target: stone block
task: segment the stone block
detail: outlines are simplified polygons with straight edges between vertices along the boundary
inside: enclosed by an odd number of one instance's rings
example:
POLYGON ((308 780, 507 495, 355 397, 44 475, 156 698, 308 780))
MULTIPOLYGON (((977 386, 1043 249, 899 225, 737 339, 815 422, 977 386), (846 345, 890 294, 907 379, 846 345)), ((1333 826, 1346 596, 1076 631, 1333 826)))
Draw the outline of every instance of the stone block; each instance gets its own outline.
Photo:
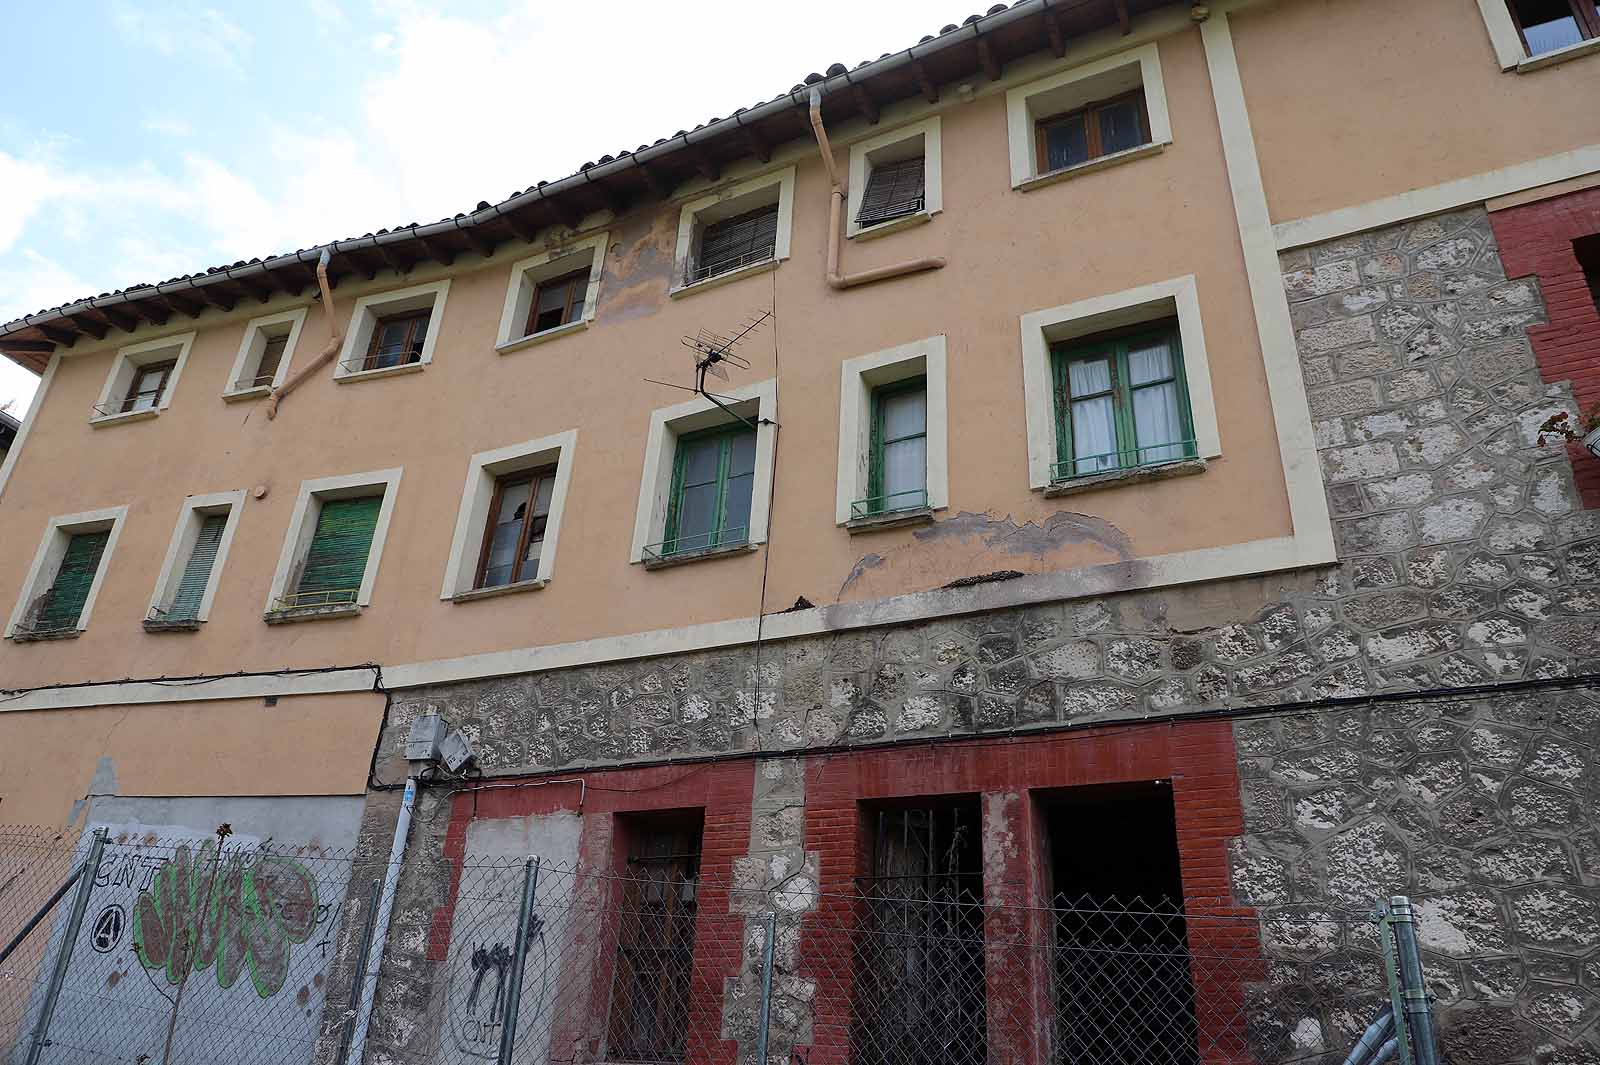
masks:
POLYGON ((1298 341, 1301 351, 1314 354, 1326 352, 1364 342, 1371 343, 1378 339, 1375 323, 1371 314, 1347 319, 1334 320, 1322 325, 1308 327, 1300 331, 1298 341))
POLYGON ((1333 448, 1321 452, 1325 476, 1330 483, 1337 483, 1395 474, 1400 468, 1399 459, 1392 443, 1378 442, 1343 448, 1333 448))
POLYGON ((1314 418, 1328 418, 1371 410, 1380 404, 1376 381, 1361 379, 1354 381, 1308 390, 1308 399, 1311 413, 1314 418))

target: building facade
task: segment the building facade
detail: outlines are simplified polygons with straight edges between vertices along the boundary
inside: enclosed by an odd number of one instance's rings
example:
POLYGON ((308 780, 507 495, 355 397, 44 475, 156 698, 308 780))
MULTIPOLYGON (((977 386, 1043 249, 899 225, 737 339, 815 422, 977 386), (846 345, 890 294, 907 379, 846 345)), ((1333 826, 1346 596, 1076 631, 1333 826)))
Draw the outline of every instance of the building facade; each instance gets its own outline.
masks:
MULTIPOLYGON (((1410 894, 1450 1060, 1592 1062, 1599 1056, 1600 838, 1596 831, 1600 632, 1600 461, 1575 442, 1600 391, 1600 9, 1501 0, 1023 3, 853 69, 836 66, 777 98, 452 220, 365 236, 45 311, 3 327, 0 349, 44 378, 1 473, 0 822, 204 838, 223 820, 245 836, 355 849, 350 884, 379 879, 402 802, 407 730, 435 712, 475 746, 472 775, 423 781, 412 816, 366 1050, 369 1061, 431 1061, 430 1002, 462 956, 450 930, 464 861, 528 853, 580 875, 626 874, 669 854, 739 935, 683 948, 717 1015, 690 1058, 754 1060, 748 998, 766 928, 777 936, 769 1056, 860 1061, 860 973, 829 954, 830 905, 887 881, 935 881, 1004 915, 1044 910, 1069 897, 1169 899, 1191 922, 1231 919, 1260 962, 1237 1014, 1258 1060, 1343 1053, 1365 1025, 1377 955, 1349 916, 1410 894)), ((976 933, 988 965, 965 992, 988 1007, 963 1060, 1086 1060, 1037 1035, 1050 1002, 1028 1000, 1029 961, 1002 957, 1003 915, 976 933)), ((539 1060, 684 1060, 682 1045, 645 1054, 606 1021, 549 1031, 539 1060)), ((360 928, 347 921, 316 988, 332 1004, 348 996, 360 928)), ((335 1061, 342 1030, 333 1005, 305 1011, 310 1055, 335 1061)), ((1211 1001, 1192 986, 1182 1009, 1203 1031, 1211 1001)), ((616 1011, 603 989, 567 1013, 616 1011)))

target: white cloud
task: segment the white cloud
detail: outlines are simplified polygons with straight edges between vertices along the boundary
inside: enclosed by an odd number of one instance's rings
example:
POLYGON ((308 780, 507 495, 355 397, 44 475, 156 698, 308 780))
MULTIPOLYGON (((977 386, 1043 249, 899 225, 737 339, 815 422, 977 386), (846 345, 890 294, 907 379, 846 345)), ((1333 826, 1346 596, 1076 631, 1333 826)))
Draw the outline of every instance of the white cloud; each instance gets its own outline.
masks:
POLYGON ((123 1, 112 8, 112 22, 130 44, 137 48, 147 49, 163 57, 175 58, 187 62, 195 60, 240 73, 253 43, 253 37, 222 12, 209 8, 194 11, 180 7, 142 8, 123 1))
POLYGON ((147 131, 161 135, 178 138, 188 137, 193 133, 193 129, 189 122, 179 117, 168 115, 153 115, 141 121, 141 127, 147 131))

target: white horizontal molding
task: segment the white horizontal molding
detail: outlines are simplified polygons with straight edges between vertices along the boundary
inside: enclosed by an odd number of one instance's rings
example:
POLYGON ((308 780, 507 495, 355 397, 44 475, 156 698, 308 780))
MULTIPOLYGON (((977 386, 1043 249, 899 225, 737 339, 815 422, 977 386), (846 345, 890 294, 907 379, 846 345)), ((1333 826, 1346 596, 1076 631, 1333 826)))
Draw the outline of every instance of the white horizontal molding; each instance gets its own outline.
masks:
POLYGON ((317 672, 225 677, 209 680, 137 681, 41 689, 12 695, 0 691, 0 711, 26 711, 207 701, 373 691, 375 672, 373 667, 352 667, 317 672))

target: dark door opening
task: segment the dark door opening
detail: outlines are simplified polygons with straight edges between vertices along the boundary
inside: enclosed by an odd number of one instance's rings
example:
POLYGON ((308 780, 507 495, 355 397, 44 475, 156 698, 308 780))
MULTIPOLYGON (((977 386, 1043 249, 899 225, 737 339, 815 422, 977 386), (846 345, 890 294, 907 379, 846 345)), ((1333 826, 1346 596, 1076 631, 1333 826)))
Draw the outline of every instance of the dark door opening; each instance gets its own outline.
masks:
POLYGON ((1171 786, 1159 782, 1052 793, 1040 798, 1046 820, 1055 915, 1053 972, 1055 984, 1057 1065, 1190 1065, 1197 1060, 1194 997, 1185 932, 1182 889, 1171 786))
POLYGON ((862 932, 855 941, 855 1004, 852 1037, 853 1060, 863 1065, 976 1065, 986 1061, 982 854, 979 807, 975 796, 864 807, 869 874, 858 879, 862 932))

